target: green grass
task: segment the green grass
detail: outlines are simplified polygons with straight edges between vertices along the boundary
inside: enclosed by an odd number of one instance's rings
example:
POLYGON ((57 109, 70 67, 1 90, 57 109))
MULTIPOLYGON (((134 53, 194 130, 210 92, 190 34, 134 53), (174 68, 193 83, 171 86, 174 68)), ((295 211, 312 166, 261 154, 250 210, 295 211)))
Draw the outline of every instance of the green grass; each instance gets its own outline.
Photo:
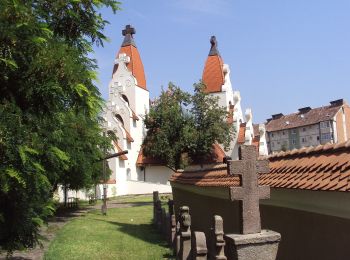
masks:
POLYGON ((56 236, 50 245, 44 259, 148 259, 167 259, 170 255, 170 251, 166 246, 165 240, 161 236, 151 225, 151 220, 153 212, 152 208, 151 197, 139 197, 119 198, 118 202, 133 203, 135 207, 108 209, 108 215, 103 217, 98 209, 91 212, 84 216, 73 220, 66 224, 62 229, 58 231, 56 236), (149 204, 144 202, 150 202, 149 204))

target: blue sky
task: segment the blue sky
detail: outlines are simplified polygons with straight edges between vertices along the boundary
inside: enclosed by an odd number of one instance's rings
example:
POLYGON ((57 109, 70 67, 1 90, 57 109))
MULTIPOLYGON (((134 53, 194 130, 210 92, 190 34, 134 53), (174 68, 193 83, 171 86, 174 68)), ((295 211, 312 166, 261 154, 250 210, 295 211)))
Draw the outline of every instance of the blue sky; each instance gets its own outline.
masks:
POLYGON ((350 102, 350 0, 344 0, 218 0, 131 0, 122 2, 122 10, 113 15, 110 10, 102 10, 103 17, 111 22, 104 32, 111 40, 103 47, 96 47, 93 56, 97 59, 99 67, 99 82, 97 83, 104 98, 108 98, 108 84, 110 80, 115 56, 119 49, 123 38, 120 31, 129 23, 136 28, 135 40, 144 65, 148 89, 152 98, 159 95, 161 86, 167 86, 169 80, 187 91, 192 91, 192 85, 200 79, 210 47, 209 39, 212 34, 217 37, 219 50, 225 62, 230 65, 233 88, 241 92, 243 109, 250 107, 253 111, 253 122, 264 122, 271 114, 296 112, 298 108, 307 106, 316 107, 327 105, 329 101, 342 98, 350 102))

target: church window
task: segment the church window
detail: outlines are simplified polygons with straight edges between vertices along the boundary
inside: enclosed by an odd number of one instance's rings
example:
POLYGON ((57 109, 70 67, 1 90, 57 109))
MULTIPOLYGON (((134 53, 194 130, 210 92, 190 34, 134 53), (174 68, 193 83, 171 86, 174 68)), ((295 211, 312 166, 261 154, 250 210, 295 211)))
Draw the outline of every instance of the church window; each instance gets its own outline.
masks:
POLYGON ((124 124, 124 122, 122 118, 119 114, 116 114, 115 116, 118 121, 122 123, 123 126, 124 124))
POLYGON ((125 97, 127 96, 123 94, 122 96, 123 100, 127 102, 129 106, 129 101, 127 97, 125 97))

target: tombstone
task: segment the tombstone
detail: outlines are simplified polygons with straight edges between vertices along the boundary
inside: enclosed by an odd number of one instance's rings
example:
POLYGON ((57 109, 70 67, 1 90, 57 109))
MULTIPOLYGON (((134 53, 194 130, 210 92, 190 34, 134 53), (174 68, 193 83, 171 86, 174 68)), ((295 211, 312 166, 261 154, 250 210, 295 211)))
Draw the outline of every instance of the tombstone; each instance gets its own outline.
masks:
POLYGON ((176 226, 176 218, 174 214, 170 216, 170 229, 169 244, 171 248, 175 249, 176 245, 176 231, 177 233, 176 226))
POLYGON ((160 230, 165 238, 166 238, 166 233, 167 221, 166 216, 167 214, 165 208, 162 208, 161 219, 161 230, 160 230))
POLYGON ((195 260, 206 260, 208 251, 206 241, 205 233, 203 232, 194 231, 193 234, 191 241, 192 253, 192 259, 195 260))
POLYGON ((159 200, 159 192, 157 191, 153 191, 153 224, 155 225, 157 224, 156 213, 156 201, 159 200))
POLYGON ((261 230, 261 226, 259 204, 259 200, 269 198, 270 194, 270 190, 268 186, 258 186, 258 173, 269 173, 268 160, 257 160, 257 154, 255 146, 249 145, 244 145, 239 148, 239 154, 240 160, 236 161, 227 161, 228 174, 240 176, 241 183, 241 187, 230 187, 230 197, 231 201, 240 200, 240 216, 241 234, 228 234, 224 236, 226 244, 225 249, 225 253, 228 259, 251 260, 255 259, 264 260, 272 260, 276 258, 279 242, 281 237, 279 233, 267 230, 261 230))
POLYGON ((213 219, 214 221, 213 226, 213 234, 214 252, 214 259, 219 260, 225 260, 227 259, 224 253, 224 248, 225 244, 223 226, 223 220, 221 216, 215 215, 213 219))
POLYGON ((189 207, 185 206, 181 206, 183 207, 180 207, 179 220, 179 228, 177 240, 177 246, 176 250, 177 254, 177 259, 182 260, 186 260, 191 259, 191 228, 190 230, 191 222, 191 217, 189 213, 189 207))
POLYGON ((168 243, 171 248, 173 248, 175 244, 176 228, 176 219, 174 213, 174 201, 169 199, 168 202, 169 211, 168 212, 166 218, 167 223, 166 232, 166 238, 168 243))
POLYGON ((174 200, 170 199, 169 199, 167 205, 168 203, 168 211, 170 215, 174 215, 174 200))
POLYGON ((158 200, 156 202, 156 226, 159 231, 161 231, 162 221, 162 211, 161 202, 162 201, 158 200))
MULTIPOLYGON (((175 256, 177 257, 179 256, 180 250, 180 246, 181 238, 179 230, 180 230, 180 223, 179 220, 176 224, 176 237, 174 251, 175 256)), ((178 259, 180 258, 176 258, 178 259)))

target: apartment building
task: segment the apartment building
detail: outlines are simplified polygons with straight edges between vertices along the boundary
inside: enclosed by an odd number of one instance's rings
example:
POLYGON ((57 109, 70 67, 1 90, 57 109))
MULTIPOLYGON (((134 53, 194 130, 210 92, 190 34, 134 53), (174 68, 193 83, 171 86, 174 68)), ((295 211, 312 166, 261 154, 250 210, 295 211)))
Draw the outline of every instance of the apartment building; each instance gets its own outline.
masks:
POLYGON ((310 146, 316 146, 320 144, 331 143, 339 143, 348 140, 350 137, 350 108, 347 102, 341 98, 330 102, 330 105, 319 107, 317 108, 305 107, 298 109, 298 112, 286 115, 281 113, 272 115, 272 118, 266 120, 266 135, 269 153, 272 153, 310 146))

